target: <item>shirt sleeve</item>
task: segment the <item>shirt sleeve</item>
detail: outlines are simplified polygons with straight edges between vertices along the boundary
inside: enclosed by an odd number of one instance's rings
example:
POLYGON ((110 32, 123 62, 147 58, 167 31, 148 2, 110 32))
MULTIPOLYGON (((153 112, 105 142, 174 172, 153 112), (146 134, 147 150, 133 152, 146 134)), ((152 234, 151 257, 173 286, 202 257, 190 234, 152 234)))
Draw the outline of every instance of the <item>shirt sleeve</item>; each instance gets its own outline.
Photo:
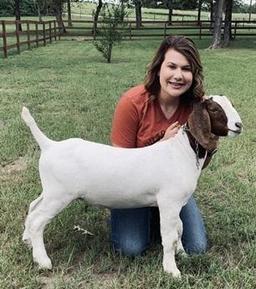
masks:
POLYGON ((137 134, 139 122, 139 117, 137 109, 135 105, 132 101, 131 98, 124 94, 120 99, 116 107, 112 121, 111 140, 112 145, 128 148, 135 148, 137 145, 137 134))

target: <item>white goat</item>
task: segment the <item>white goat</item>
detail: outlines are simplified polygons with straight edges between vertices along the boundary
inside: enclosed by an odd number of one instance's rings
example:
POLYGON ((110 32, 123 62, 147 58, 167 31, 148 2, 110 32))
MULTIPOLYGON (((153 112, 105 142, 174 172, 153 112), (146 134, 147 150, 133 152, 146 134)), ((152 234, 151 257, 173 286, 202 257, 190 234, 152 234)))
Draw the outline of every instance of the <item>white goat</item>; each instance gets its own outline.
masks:
POLYGON ((131 149, 119 148, 91 142, 76 138, 59 141, 53 141, 49 139, 41 132, 27 108, 22 109, 22 118, 29 127, 41 150, 41 156, 39 162, 39 170, 43 190, 41 195, 31 203, 25 225, 23 240, 33 247, 33 259, 42 268, 52 269, 52 264, 46 252, 43 240, 43 232, 46 224, 72 201, 78 198, 83 198, 89 203, 110 208, 132 208, 154 206, 159 206, 163 252, 163 269, 175 277, 181 276, 175 261, 175 249, 182 248, 179 231, 182 231, 182 224, 179 217, 179 213, 194 191, 202 168, 207 157, 217 146, 218 136, 234 136, 239 134, 242 130, 241 120, 237 112, 225 96, 214 96, 201 102, 195 103, 186 126, 179 130, 176 136, 165 141, 159 142, 147 147, 131 149))

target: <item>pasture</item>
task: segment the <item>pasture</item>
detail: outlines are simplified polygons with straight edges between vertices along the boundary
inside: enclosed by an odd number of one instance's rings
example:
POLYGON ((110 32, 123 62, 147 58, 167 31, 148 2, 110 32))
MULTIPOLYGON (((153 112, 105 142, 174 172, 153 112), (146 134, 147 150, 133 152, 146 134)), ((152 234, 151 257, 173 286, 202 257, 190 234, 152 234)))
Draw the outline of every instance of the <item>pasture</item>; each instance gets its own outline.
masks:
POLYGON ((61 41, 0 60, 0 214, 0 288, 26 288, 61 289, 66 288, 113 289, 175 288, 184 289, 192 288, 199 289, 256 289, 256 209, 256 174, 255 170, 256 160, 255 98, 256 84, 255 80, 256 62, 255 40, 238 40, 232 43, 230 48, 213 51, 205 49, 209 46, 208 40, 197 41, 204 66, 205 82, 207 94, 224 94, 230 97, 240 114, 244 125, 244 133, 237 138, 221 140, 219 150, 208 168, 204 171, 195 195, 204 217, 209 239, 209 251, 202 256, 178 257, 177 263, 182 273, 182 280, 174 280, 162 270, 162 249, 160 245, 154 245, 144 256, 133 259, 117 255, 111 251, 109 237, 108 210, 90 207, 81 201, 74 202, 66 209, 47 227, 45 235, 46 246, 54 265, 53 272, 42 272, 33 264, 31 252, 21 241, 22 231, 28 205, 41 191, 38 170, 39 149, 20 117, 21 108, 24 103, 31 111, 41 128, 50 137, 57 140, 73 137, 79 137, 103 143, 108 143, 112 116, 116 102, 123 91, 143 81, 145 70, 159 44, 159 40, 151 40, 124 42, 113 50, 113 63, 107 65, 91 43, 82 41, 61 41), (74 226, 79 226, 93 233, 93 237, 74 230, 74 226))

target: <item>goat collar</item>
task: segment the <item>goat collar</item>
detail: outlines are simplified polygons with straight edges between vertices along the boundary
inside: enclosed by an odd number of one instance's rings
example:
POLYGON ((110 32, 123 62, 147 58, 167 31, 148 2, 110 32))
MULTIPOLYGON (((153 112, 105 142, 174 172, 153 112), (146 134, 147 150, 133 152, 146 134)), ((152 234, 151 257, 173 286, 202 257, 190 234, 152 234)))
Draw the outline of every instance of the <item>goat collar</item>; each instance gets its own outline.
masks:
POLYGON ((196 139, 192 134, 189 128, 188 123, 186 123, 183 127, 183 132, 187 134, 191 148, 193 149, 196 155, 196 163, 198 170, 199 168, 199 159, 205 158, 205 160, 202 169, 203 169, 208 165, 211 160, 212 156, 217 152, 217 147, 214 148, 209 150, 205 149, 196 139))

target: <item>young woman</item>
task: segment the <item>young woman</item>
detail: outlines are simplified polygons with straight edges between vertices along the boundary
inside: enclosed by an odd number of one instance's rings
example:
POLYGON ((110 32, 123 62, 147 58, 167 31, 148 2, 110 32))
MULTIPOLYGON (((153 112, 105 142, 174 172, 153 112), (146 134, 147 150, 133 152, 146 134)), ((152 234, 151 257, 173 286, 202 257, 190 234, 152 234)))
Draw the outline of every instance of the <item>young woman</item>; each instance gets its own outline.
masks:
MULTIPOLYGON (((186 122, 191 111, 192 103, 196 100, 200 100, 204 96, 202 68, 198 51, 192 40, 184 37, 170 36, 163 40, 150 65, 149 65, 144 84, 132 88, 122 95, 116 108, 113 119, 111 138, 112 144, 115 146, 130 148, 143 147, 174 136, 177 132, 180 126, 186 122)), ((139 255, 145 251, 150 245, 154 236, 159 234, 159 217, 157 208, 139 208, 135 209, 115 209, 111 211, 111 227, 112 231, 111 236, 114 249, 128 256, 134 256, 139 255)), ((182 209, 180 216, 183 223, 183 231, 182 242, 186 252, 199 254, 205 252, 207 245, 207 240, 203 221, 193 196, 186 205, 182 209)))

